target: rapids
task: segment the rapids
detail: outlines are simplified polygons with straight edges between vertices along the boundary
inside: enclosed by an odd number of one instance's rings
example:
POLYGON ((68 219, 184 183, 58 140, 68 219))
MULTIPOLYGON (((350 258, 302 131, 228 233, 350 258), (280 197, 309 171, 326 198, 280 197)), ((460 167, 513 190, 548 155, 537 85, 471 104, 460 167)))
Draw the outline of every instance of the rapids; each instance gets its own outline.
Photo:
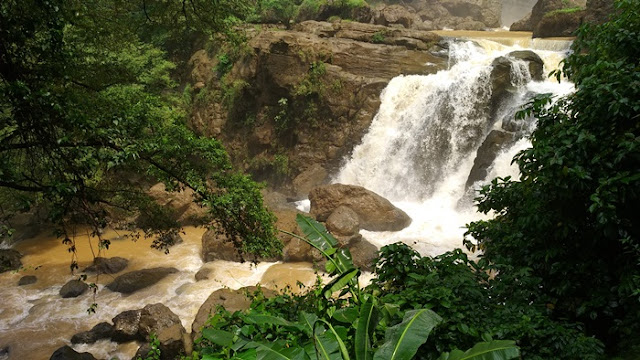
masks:
MULTIPOLYGON (((570 39, 531 40, 530 33, 442 31, 441 36, 473 40, 450 42, 450 68, 428 76, 398 76, 391 81, 381 95, 381 106, 368 132, 334 178, 334 182, 362 185, 388 198, 412 217, 413 224, 399 233, 362 231, 363 236, 378 246, 398 241, 408 243, 424 255, 436 255, 461 246, 465 223, 481 218, 474 210, 464 187, 477 150, 490 130, 495 129, 534 93, 566 94, 573 90, 572 84, 550 81, 528 82, 526 71, 520 73, 515 96, 492 117, 482 108, 491 94, 488 77, 492 60, 513 50, 531 48, 545 61, 545 74, 556 68, 568 48, 570 39)), ((214 290, 224 287, 236 289, 261 282, 281 287, 299 280, 310 285, 316 278, 309 264, 262 263, 255 265, 218 261, 203 264, 200 254, 203 229, 186 227, 182 243, 172 247, 169 255, 149 248, 150 241, 141 239, 134 243, 113 230, 103 235, 113 241, 109 250, 101 250, 100 256, 121 256, 131 260, 125 271, 162 266, 172 266, 179 270, 153 286, 127 296, 109 291, 104 286, 114 278, 111 274, 87 279, 99 285, 96 297, 86 293, 77 298, 61 299, 58 293, 63 284, 78 277, 69 273, 70 256, 65 245, 49 233, 15 244, 14 248, 23 253, 24 270, 0 273, 0 350, 9 347, 9 359, 48 359, 56 348, 66 344, 74 333, 87 330, 99 322, 107 321, 124 310, 139 309, 147 304, 161 302, 179 316, 188 332, 199 307, 214 290), (212 269, 209 280, 196 282, 193 275, 202 268, 212 269), (16 286, 23 275, 37 275, 38 281, 33 285, 16 286), (99 304, 96 313, 90 315, 86 311, 94 301, 99 304)), ((92 345, 73 346, 78 351, 88 351, 98 358, 130 359, 138 347, 133 343, 120 345, 106 340, 92 345)), ((509 164, 514 154, 530 145, 525 137, 502 151, 488 170, 487 180, 496 176, 517 176, 518 170, 509 164)), ((79 230, 76 238, 80 271, 89 265, 97 249, 95 241, 79 230)))

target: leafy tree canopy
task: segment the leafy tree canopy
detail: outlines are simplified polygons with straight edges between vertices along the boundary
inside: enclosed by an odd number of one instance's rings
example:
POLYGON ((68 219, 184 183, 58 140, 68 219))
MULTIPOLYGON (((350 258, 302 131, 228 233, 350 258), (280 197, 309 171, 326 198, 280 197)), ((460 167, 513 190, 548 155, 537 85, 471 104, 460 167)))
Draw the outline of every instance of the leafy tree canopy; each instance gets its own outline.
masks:
POLYGON ((207 207, 216 225, 242 251, 270 255, 277 253, 282 245, 276 240, 272 214, 264 209, 258 186, 249 178, 232 170, 228 156, 219 141, 195 136, 185 125, 185 107, 172 89, 177 86, 171 74, 175 67, 166 52, 172 50, 166 41, 181 32, 193 34, 226 30, 227 21, 244 7, 242 1, 136 1, 102 0, 78 1, 56 0, 7 0, 0 3, 0 102, 0 195, 4 217, 36 205, 46 208, 66 239, 68 223, 81 221, 91 224, 98 235, 116 213, 142 212, 154 219, 146 222, 145 231, 167 233, 178 226, 146 195, 142 184, 149 180, 164 182, 171 191, 190 187, 195 193, 195 200, 207 207))
POLYGON ((479 211, 496 213, 495 219, 470 223, 468 230, 484 252, 483 257, 497 266, 504 273, 525 273, 541 280, 536 292, 542 297, 548 298, 554 317, 584 322, 589 333, 597 336, 610 346, 627 341, 630 345, 639 338, 640 300, 640 224, 637 217, 640 212, 640 50, 640 8, 637 0, 620 0, 610 22, 597 26, 584 26, 580 29, 571 54, 566 60, 562 71, 576 86, 575 93, 552 104, 548 96, 536 100, 523 112, 538 117, 538 127, 532 135, 532 147, 520 153, 513 159, 520 167, 521 179, 497 179, 481 190, 478 200, 479 211))

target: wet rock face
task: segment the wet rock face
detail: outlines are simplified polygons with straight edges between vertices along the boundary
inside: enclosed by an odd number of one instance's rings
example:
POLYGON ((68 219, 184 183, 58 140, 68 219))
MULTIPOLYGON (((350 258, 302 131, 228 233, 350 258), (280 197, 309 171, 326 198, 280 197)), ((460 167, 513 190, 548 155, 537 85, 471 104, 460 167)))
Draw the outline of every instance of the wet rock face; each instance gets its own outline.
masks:
POLYGON ((114 281, 106 286, 110 291, 119 292, 125 294, 129 294, 155 284, 170 274, 178 272, 178 270, 174 268, 159 267, 159 268, 146 269, 142 270, 134 271, 118 276, 114 281))
POLYGON ((89 286, 84 282, 80 280, 71 280, 64 285, 60 290, 59 293, 62 298, 68 298, 77 297, 81 295, 88 290, 89 286))
POLYGON ((7 271, 17 270, 22 266, 21 259, 22 255, 17 250, 11 249, 0 249, 0 273, 7 271))
POLYGON ((360 186, 336 184, 315 188, 310 194, 309 199, 311 203, 311 214, 315 216, 318 221, 326 221, 333 212, 338 208, 342 206, 349 208, 357 215, 360 223, 360 228, 373 231, 398 231, 403 229, 411 223, 411 218, 401 210, 379 195, 360 186))
MULTIPOLYGON (((220 139, 231 154, 235 166, 253 175, 254 179, 263 180, 288 197, 305 198, 313 187, 325 183, 327 175, 338 169, 341 161, 358 143, 368 128, 379 107, 380 93, 392 78, 401 74, 431 74, 447 67, 447 58, 440 53, 439 36, 431 32, 353 22, 333 22, 305 21, 286 31, 276 31, 267 27, 260 30, 248 29, 250 52, 236 62, 227 76, 228 81, 238 81, 248 84, 239 91, 233 110, 213 99, 196 104, 189 125, 198 133, 220 139), (309 84, 311 64, 322 64, 322 74, 316 78, 311 94, 300 95, 302 88, 309 84), (282 111, 284 115, 296 119, 289 130, 282 133, 273 117, 282 111), (274 177, 278 159, 287 159, 286 176, 274 177), (251 118, 253 124, 240 128, 239 122, 251 118)), ((216 60, 199 51, 192 58, 192 83, 204 82, 209 91, 220 91, 219 81, 202 72, 205 64, 211 69, 216 60)))
POLYGON ((79 353, 74 350, 69 346, 65 345, 54 352, 49 360, 97 360, 93 355, 87 352, 79 353))
POLYGON ((486 179, 488 169, 494 161, 500 150, 504 149, 515 141, 515 134, 513 133, 497 130, 492 130, 486 138, 478 150, 474 163, 466 183, 466 187, 469 188, 474 182, 486 179))

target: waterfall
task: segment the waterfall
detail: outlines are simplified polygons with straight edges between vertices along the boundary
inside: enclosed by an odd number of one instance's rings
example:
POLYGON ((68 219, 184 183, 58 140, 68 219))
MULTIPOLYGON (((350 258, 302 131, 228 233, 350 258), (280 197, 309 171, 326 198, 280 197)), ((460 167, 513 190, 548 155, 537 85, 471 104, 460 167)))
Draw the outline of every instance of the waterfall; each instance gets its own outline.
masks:
MULTIPOLYGON (((533 81, 527 63, 521 60, 511 59, 511 92, 499 98, 492 92, 491 75, 493 59, 519 49, 489 41, 452 41, 450 45, 450 68, 431 75, 400 76, 393 79, 381 94, 381 106, 361 144, 356 147, 338 174, 334 177, 333 182, 363 186, 387 198, 410 215, 414 221, 411 226, 400 232, 362 232, 365 238, 379 246, 402 240, 425 255, 435 255, 456 247, 461 247, 465 224, 482 217, 472 208, 473 191, 496 176, 518 176, 517 168, 509 164, 516 153, 530 145, 526 137, 534 125, 532 120, 517 122, 513 119, 516 111, 534 95, 541 93, 566 94, 573 90, 572 83, 558 83, 551 79, 539 82, 533 81), (488 141, 494 129, 493 135, 505 133, 509 139, 485 171, 487 175, 479 181, 471 181, 471 190, 467 189, 475 159, 483 142, 488 141)), ((564 53, 550 50, 535 50, 545 62, 544 74, 556 68, 564 53)))

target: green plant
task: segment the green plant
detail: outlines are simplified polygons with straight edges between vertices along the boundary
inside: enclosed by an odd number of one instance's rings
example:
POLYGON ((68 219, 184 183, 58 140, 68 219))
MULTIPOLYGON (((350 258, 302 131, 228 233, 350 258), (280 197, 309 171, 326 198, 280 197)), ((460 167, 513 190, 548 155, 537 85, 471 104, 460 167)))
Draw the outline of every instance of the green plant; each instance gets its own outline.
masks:
POLYGON ((585 10, 583 7, 576 6, 576 7, 565 8, 553 10, 548 12, 544 14, 544 17, 552 17, 559 14, 569 14, 585 10))
POLYGON ((541 281, 529 290, 537 293, 551 304, 554 318, 583 323, 588 333, 605 342, 610 353, 615 353, 640 339, 640 302, 638 298, 640 286, 640 224, 637 220, 637 206, 640 200, 640 156, 640 71, 637 60, 640 47, 640 10, 636 1, 621 0, 617 2, 609 21, 601 25, 580 27, 573 50, 556 76, 566 75, 576 86, 575 93, 554 102, 546 95, 531 102, 521 115, 534 115, 538 120, 537 128, 531 136, 532 147, 521 152, 513 159, 522 173, 519 179, 497 179, 480 191, 477 201, 479 211, 496 213, 495 219, 468 224, 468 234, 477 240, 485 259, 495 264, 500 272, 525 272, 541 281))
MULTIPOLYGON (((357 283, 358 270, 354 267, 347 250, 335 247, 339 244, 321 223, 299 214, 296 220, 305 236, 287 233, 310 244, 321 252, 327 259, 327 271, 335 277, 320 290, 312 291, 309 296, 321 302, 312 313, 304 311, 291 312, 283 310, 292 307, 287 298, 277 297, 269 301, 282 304, 273 308, 252 304, 252 309, 246 313, 238 312, 231 314, 221 309, 209 320, 210 327, 203 329, 201 343, 205 345, 201 352, 205 359, 280 359, 411 360, 434 328, 442 319, 429 309, 415 309, 399 313, 393 304, 380 303, 375 295, 362 292, 357 283), (351 294, 345 300, 339 299, 347 293, 351 294), (341 291, 338 298, 333 297, 337 291, 341 291)), ((501 359, 513 359, 520 354, 513 341, 492 341, 478 344, 466 352, 456 351, 442 354, 442 359, 496 360, 501 359)))
POLYGON ((371 41, 373 43, 380 44, 385 42, 386 35, 386 31, 384 30, 378 30, 380 31, 376 31, 372 36, 371 41))
POLYGON ((150 348, 149 352, 147 354, 144 359, 138 356, 135 360, 161 360, 161 357, 160 342, 156 334, 152 333, 150 336, 150 343, 149 341, 150 348))
POLYGON ((231 59, 230 55, 226 53, 222 53, 217 56, 217 62, 214 68, 214 70, 219 78, 221 78, 225 75, 232 69, 234 61, 231 59))

